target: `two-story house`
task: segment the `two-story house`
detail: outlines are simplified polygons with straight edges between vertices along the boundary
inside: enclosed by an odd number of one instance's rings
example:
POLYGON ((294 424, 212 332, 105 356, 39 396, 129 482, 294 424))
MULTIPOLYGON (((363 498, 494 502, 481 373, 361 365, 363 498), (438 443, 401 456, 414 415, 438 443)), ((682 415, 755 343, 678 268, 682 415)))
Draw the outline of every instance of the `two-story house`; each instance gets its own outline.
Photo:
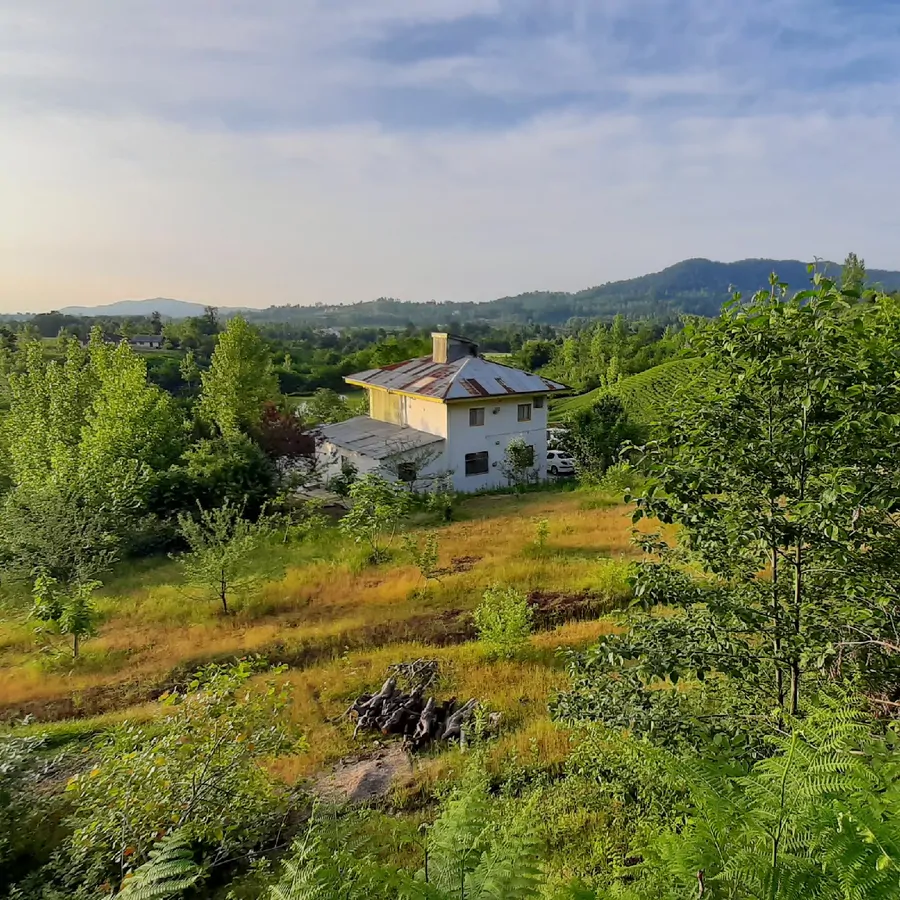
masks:
POLYGON ((547 426, 547 399, 551 393, 566 389, 563 384, 482 358, 475 343, 446 333, 434 333, 432 355, 347 376, 345 382, 368 390, 369 415, 322 427, 319 457, 327 478, 339 473, 342 462, 351 463, 361 474, 377 470, 408 480, 425 480, 439 473, 451 472, 455 488, 463 493, 507 484, 502 466, 509 441, 519 437, 534 449, 534 467, 538 477, 546 477, 547 426))

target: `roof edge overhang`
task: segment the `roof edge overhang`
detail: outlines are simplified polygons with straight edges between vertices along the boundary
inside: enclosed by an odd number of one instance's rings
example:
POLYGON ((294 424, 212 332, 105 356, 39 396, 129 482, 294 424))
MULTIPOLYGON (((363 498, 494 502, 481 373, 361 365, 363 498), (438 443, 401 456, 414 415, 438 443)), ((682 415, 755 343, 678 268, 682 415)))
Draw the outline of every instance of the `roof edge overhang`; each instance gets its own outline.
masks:
POLYGON ((343 380, 348 384, 374 390, 380 390, 388 393, 392 393, 438 403, 442 403, 447 402, 445 398, 441 397, 414 392, 372 384, 367 382, 354 380, 351 376, 345 376, 343 380))

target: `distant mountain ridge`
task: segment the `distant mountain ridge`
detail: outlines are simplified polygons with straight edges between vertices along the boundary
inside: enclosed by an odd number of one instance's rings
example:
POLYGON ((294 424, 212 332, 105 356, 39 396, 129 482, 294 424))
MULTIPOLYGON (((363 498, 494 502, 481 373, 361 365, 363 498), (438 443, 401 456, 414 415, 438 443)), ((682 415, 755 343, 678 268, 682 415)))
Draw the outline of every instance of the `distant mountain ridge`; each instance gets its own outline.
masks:
POLYGON ((202 315, 205 308, 203 304, 167 298, 155 298, 151 299, 119 301, 111 304, 89 307, 82 307, 76 306, 68 307, 58 310, 63 314, 75 316, 149 316, 156 310, 161 316, 178 319, 202 315))
MULTIPOLYGON (((445 325, 463 321, 482 321, 490 323, 532 322, 559 325, 574 317, 605 318, 621 313, 630 317, 673 316, 682 313, 716 316, 734 288, 746 296, 766 287, 773 271, 796 292, 810 285, 806 263, 796 260, 748 259, 727 263, 698 258, 681 261, 658 272, 571 292, 535 291, 484 302, 418 302, 383 298, 344 305, 288 306, 239 310, 253 321, 304 324, 319 327, 391 327, 445 325)), ((178 318, 201 315, 204 305, 163 298, 148 300, 131 300, 98 307, 70 307, 60 311, 72 315, 148 315, 155 310, 165 317, 178 318)), ((890 291, 900 290, 900 271, 869 269, 868 281, 890 291)), ((841 267, 837 263, 819 263, 832 277, 839 278, 841 267)), ((219 308, 225 316, 239 311, 233 308, 219 308)))

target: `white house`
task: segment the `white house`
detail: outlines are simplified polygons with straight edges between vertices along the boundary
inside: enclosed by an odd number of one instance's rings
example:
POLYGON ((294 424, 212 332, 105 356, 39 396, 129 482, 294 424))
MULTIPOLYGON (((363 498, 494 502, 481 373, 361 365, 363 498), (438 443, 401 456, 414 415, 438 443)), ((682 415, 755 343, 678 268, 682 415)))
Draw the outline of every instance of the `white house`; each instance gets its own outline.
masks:
POLYGON ((550 393, 566 389, 563 384, 479 357, 475 343, 446 333, 433 333, 433 354, 346 377, 346 383, 367 389, 370 414, 321 428, 319 458, 327 479, 340 471, 342 462, 351 463, 362 474, 377 470, 404 480, 425 481, 440 473, 451 473, 456 490, 464 492, 505 485, 508 481, 502 469, 507 444, 518 437, 534 448, 534 466, 539 477, 546 478, 547 424, 547 400, 550 393))
POLYGON ((144 349, 153 350, 162 348, 165 338, 161 335, 137 335, 130 338, 129 343, 133 348, 142 350, 144 349))

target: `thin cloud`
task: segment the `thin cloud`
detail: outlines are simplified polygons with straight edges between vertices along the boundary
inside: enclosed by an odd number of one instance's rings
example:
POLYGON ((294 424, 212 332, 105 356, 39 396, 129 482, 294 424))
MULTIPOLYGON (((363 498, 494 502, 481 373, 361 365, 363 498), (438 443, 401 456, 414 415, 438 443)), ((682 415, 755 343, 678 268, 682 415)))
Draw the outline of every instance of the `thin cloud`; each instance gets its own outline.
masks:
POLYGON ((74 14, 69 4, 39 0, 26 5, 0 0, 0 186, 5 213, 0 223, 0 310, 108 302, 128 296, 170 295, 226 305, 355 301, 386 293, 410 299, 478 299, 537 288, 572 289, 653 270, 687 256, 839 256, 852 247, 881 267, 900 266, 890 211, 900 203, 895 171, 900 96, 899 7, 873 2, 860 12, 840 0, 763 0, 754 4, 692 0, 615 0, 609 3, 478 0, 389 0, 382 2, 256 0, 111 3, 85 0, 74 14))

